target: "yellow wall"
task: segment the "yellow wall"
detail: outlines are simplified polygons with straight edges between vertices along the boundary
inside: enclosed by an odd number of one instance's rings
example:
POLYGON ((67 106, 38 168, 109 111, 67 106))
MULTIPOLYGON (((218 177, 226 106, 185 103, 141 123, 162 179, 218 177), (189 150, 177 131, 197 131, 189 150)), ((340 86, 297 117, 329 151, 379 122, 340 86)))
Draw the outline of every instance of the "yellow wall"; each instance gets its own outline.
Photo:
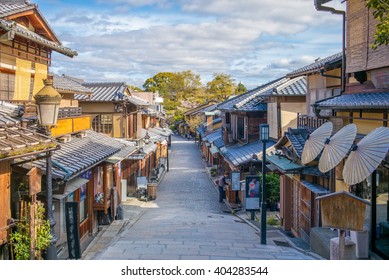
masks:
POLYGON ((53 137, 57 137, 62 135, 69 134, 85 130, 90 129, 91 125, 91 117, 88 115, 84 115, 79 117, 69 118, 59 119, 57 123, 57 126, 51 129, 51 133, 53 137))
POLYGON ((82 108, 82 112, 90 114, 91 113, 101 114, 108 113, 114 113, 114 104, 109 102, 105 103, 101 102, 102 103, 92 102, 79 102, 79 106, 82 108))
POLYGON ((121 120, 121 115, 115 114, 117 115, 113 115, 113 137, 120 138, 122 137, 121 120))
POLYGON ((282 135, 284 135, 284 132, 288 130, 289 127, 293 128, 297 128, 297 123, 298 117, 297 119, 298 114, 296 113, 305 114, 306 114, 306 103, 281 103, 281 123, 282 135))
MULTIPOLYGON (((373 130, 378 127, 383 126, 383 121, 368 120, 356 119, 355 118, 354 122, 357 126, 358 130, 358 133, 363 134, 367 134, 373 130)), ((368 118, 383 119, 383 114, 373 113, 363 113, 362 116, 364 118, 368 118)), ((354 112, 353 115, 355 117, 359 117, 359 113, 354 112)))

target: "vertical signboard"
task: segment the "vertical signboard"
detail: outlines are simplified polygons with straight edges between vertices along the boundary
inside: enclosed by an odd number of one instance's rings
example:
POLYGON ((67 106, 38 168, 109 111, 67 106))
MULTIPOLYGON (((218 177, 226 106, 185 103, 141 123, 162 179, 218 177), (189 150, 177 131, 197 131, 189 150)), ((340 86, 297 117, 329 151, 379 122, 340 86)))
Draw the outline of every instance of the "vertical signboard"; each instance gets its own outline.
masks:
POLYGON ((240 191, 241 187, 240 180, 240 172, 232 172, 231 175, 231 187, 232 191, 240 191))
POLYGON ((246 204, 246 210, 259 210, 259 205, 260 185, 260 177, 258 176, 246 176, 246 180, 245 178, 246 184, 245 192, 246 204))
POLYGON ((79 219, 78 214, 79 216, 78 202, 65 202, 66 223, 67 239, 69 255, 69 259, 80 259, 81 257, 80 235, 79 230, 79 219))

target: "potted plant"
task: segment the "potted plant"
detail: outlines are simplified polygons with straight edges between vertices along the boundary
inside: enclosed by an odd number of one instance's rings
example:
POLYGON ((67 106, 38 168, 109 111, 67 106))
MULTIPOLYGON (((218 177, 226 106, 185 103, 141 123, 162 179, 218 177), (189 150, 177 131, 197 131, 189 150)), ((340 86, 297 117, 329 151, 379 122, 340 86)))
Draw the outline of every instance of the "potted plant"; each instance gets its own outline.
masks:
MULTIPOLYGON (((270 174, 266 174, 266 201, 271 211, 276 211, 277 207, 277 204, 280 200, 280 178, 278 174, 272 173, 268 173, 270 174)), ((262 174, 260 174, 261 180, 262 183, 262 174)))

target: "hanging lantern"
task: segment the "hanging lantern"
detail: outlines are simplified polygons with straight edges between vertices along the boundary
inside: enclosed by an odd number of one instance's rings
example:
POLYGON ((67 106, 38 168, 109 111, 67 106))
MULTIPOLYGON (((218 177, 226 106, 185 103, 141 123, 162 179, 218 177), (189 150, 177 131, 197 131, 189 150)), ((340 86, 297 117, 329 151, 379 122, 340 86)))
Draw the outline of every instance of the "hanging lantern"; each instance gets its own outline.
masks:
POLYGON ((62 98, 60 94, 53 87, 53 81, 45 78, 44 83, 44 87, 34 96, 37 107, 39 124, 40 126, 49 127, 55 126, 57 123, 58 114, 62 98))

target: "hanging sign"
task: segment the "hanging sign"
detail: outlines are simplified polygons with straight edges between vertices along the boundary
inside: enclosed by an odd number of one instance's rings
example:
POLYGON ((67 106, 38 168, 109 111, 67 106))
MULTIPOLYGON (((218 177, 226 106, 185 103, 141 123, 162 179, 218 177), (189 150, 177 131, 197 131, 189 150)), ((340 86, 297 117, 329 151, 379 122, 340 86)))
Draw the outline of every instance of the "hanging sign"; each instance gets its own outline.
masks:
POLYGON ((65 203, 66 223, 66 227, 68 246, 69 255, 69 259, 80 259, 81 257, 80 235, 79 231, 79 227, 78 220, 79 222, 78 214, 79 216, 78 202, 67 202, 65 203))

